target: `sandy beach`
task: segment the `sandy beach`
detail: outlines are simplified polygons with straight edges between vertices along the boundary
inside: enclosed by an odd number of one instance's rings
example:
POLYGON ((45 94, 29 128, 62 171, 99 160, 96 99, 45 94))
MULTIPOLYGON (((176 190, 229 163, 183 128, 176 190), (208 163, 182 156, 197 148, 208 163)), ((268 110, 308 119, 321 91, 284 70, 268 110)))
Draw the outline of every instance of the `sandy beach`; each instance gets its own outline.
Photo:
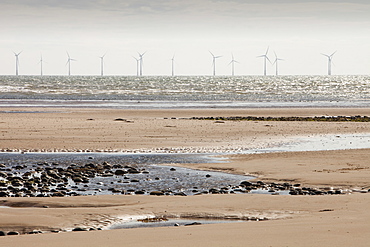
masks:
POLYGON ((201 246, 209 245, 218 246, 368 246, 370 239, 368 232, 370 228, 369 196, 370 182, 370 149, 357 149, 349 145, 347 150, 244 154, 231 154, 245 150, 268 147, 278 143, 299 138, 313 138, 325 135, 370 134, 370 122, 360 122, 213 121, 209 120, 193 120, 188 118, 195 117, 262 116, 266 117, 297 116, 370 116, 370 109, 361 108, 349 109, 308 108, 250 109, 138 110, 53 108, 2 108, 0 112, 0 150, 14 152, 44 151, 71 152, 157 152, 191 153, 203 152, 220 153, 228 162, 208 164, 188 164, 182 165, 190 168, 256 176, 256 181, 283 183, 287 182, 320 189, 331 189, 344 191, 342 195, 299 196, 279 195, 237 194, 188 196, 139 196, 117 195, 51 198, 25 198, 5 197, 0 200, 0 214, 0 230, 25 232, 34 230, 49 231, 55 229, 69 230, 65 232, 0 237, 0 246, 201 246), (100 227, 105 229, 123 219, 141 215, 174 218, 178 217, 199 218, 230 218, 234 219, 255 218, 267 220, 190 226, 107 230, 100 231, 70 232, 75 227, 100 227))

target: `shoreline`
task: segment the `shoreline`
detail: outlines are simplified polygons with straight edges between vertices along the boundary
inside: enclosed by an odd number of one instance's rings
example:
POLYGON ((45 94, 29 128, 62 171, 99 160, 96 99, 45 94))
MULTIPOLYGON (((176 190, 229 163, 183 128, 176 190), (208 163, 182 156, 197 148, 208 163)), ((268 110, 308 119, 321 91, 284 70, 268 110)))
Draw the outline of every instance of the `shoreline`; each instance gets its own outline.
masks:
MULTIPOLYGON (((36 198, 23 198, 9 197, 1 199, 2 206, 9 203, 20 207, 0 208, 0 228, 15 227, 32 230, 52 228, 70 229, 74 227, 114 222, 124 215, 186 216, 251 217, 266 217, 271 220, 181 227, 122 229, 116 230, 0 237, 0 244, 8 246, 116 246, 122 243, 122 235, 127 245, 135 246, 172 246, 202 246, 210 244, 217 246, 243 246, 247 244, 255 246, 366 246, 370 240, 368 234, 370 213, 368 209, 370 193, 365 193, 370 186, 369 149, 344 150, 227 155, 230 163, 189 164, 175 165, 196 169, 255 175, 257 180, 274 183, 290 182, 320 188, 330 187, 357 190, 352 194, 338 195, 296 196, 244 194, 204 195, 183 197, 175 196, 134 196, 120 195, 36 198)), ((180 118, 190 117, 251 115, 260 116, 370 115, 370 108, 345 109, 220 109, 144 110, 60 109, 56 112, 40 113, 0 113, 0 148, 28 149, 62 149, 68 146, 77 149, 113 149, 121 147, 134 149, 183 147, 207 150, 211 147, 232 148, 261 146, 291 137, 303 136, 370 133, 370 123, 340 122, 241 122, 227 122, 220 124, 213 121, 191 121, 180 118), (113 121, 119 118, 127 121, 113 121)))

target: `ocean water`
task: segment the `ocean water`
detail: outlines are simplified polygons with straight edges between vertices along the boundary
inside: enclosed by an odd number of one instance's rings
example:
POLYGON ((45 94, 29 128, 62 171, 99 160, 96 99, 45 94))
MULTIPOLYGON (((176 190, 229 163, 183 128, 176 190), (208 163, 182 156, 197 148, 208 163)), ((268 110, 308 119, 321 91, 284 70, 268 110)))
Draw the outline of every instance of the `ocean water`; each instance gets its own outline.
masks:
POLYGON ((133 76, 17 76, 0 76, 0 106, 25 106, 92 107, 133 108, 212 108, 265 107, 370 107, 370 76, 234 76, 183 76, 179 77, 161 76, 138 77, 133 76))

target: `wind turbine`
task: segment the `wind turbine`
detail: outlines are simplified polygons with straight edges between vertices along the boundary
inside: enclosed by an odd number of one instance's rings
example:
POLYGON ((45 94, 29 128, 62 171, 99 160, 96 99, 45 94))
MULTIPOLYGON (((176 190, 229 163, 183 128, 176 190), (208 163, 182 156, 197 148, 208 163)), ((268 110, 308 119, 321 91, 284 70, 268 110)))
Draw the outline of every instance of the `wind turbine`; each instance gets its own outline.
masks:
POLYGON ((136 66, 137 70, 136 68, 137 72, 138 73, 136 73, 138 77, 139 75, 139 71, 140 59, 139 59, 135 57, 133 57, 136 61, 136 66))
POLYGON ((322 55, 327 57, 328 59, 328 75, 331 75, 332 73, 331 74, 332 70, 331 72, 332 59, 334 55, 337 51, 336 51, 330 55, 328 55, 321 53, 322 55))
POLYGON ((40 66, 40 75, 43 76, 43 58, 41 53, 41 57, 39 62, 40 66))
POLYGON ((22 52, 22 51, 18 53, 16 53, 13 51, 14 54, 16 58, 16 73, 17 77, 19 73, 19 56, 22 52))
POLYGON ((71 61, 76 61, 76 60, 71 58, 68 52, 67 53, 68 59, 66 65, 68 64, 68 74, 70 77, 71 73, 71 61))
POLYGON ((212 62, 213 70, 213 76, 217 75, 216 74, 216 59, 220 58, 221 57, 223 56, 216 56, 211 52, 209 51, 213 58, 213 64, 212 62))
POLYGON ((106 54, 102 55, 104 56, 99 57, 101 61, 101 76, 105 75, 104 74, 104 58, 106 54))
POLYGON ((174 76, 174 60, 175 56, 174 54, 171 60, 172 66, 172 76, 174 76))
POLYGON ((229 62, 229 66, 231 63, 232 67, 232 75, 233 77, 235 73, 234 72, 234 65, 235 63, 239 63, 239 62, 235 60, 233 54, 232 55, 232 59, 230 63, 229 62))
POLYGON ((143 68, 143 56, 144 56, 146 52, 145 52, 141 54, 139 53, 138 52, 139 58, 139 63, 140 61, 139 65, 140 63, 140 76, 142 76, 143 68))
POLYGON ((268 75, 267 74, 267 69, 266 67, 267 63, 267 59, 271 64, 271 62, 267 55, 269 50, 269 47, 268 47, 265 54, 264 54, 260 56, 257 57, 263 57, 264 59, 264 76, 268 75))
POLYGON ((284 59, 278 58, 277 54, 275 53, 277 52, 274 52, 275 56, 275 59, 273 65, 275 65, 276 71, 276 76, 278 76, 278 61, 284 61, 284 59))

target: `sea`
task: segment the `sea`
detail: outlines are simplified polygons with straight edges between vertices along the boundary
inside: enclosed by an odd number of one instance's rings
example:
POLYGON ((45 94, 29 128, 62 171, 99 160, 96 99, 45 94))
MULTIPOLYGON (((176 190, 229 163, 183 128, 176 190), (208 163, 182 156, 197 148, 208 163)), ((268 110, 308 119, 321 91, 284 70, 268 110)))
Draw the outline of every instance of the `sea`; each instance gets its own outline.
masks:
POLYGON ((183 108, 221 108, 300 107, 370 107, 370 75, 348 75, 346 76, 173 76, 144 76, 140 77, 134 76, 0 76, 0 107, 90 107, 128 109, 160 109, 183 108))

